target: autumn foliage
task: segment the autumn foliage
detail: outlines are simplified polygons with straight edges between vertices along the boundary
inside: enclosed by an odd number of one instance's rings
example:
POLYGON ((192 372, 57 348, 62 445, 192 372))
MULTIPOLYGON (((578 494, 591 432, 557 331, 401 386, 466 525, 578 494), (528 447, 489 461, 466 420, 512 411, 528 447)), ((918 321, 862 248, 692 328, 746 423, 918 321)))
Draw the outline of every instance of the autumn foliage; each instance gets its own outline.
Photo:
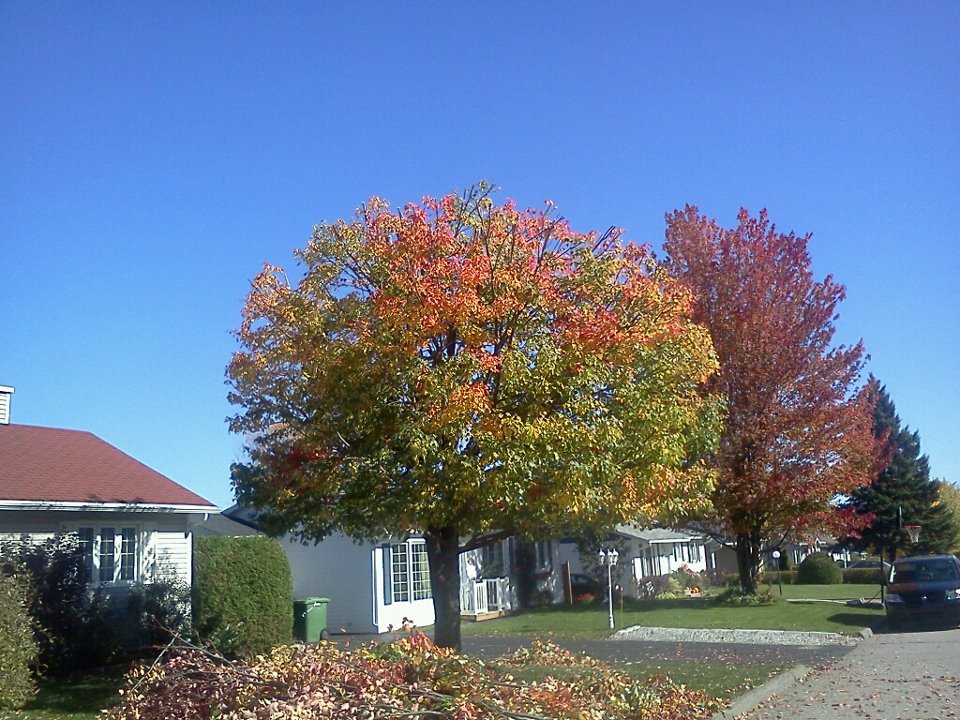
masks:
POLYGON ((371 645, 355 650, 342 650, 329 642, 313 646, 281 646, 248 662, 228 662, 198 650, 186 651, 158 664, 137 669, 130 675, 122 704, 106 712, 104 720, 189 720, 212 717, 241 720, 352 720, 393 717, 450 720, 513 720, 517 718, 570 719, 597 718, 641 720, 693 720, 710 717, 719 705, 700 692, 687 690, 662 676, 642 682, 589 658, 575 656, 554 645, 538 643, 500 661, 485 663, 435 646, 420 633, 391 644, 371 645), (519 681, 510 672, 531 664, 547 669, 548 677, 537 683, 519 681), (576 674, 564 673, 562 680, 550 675, 550 668, 576 669, 576 674))
POLYGON ((249 461, 234 466, 233 478, 239 501, 264 510, 263 520, 270 529, 318 539, 335 528, 365 539, 416 531, 426 536, 440 645, 458 645, 459 601, 457 553, 501 532, 535 535, 654 516, 675 516, 705 506, 712 484, 712 472, 696 460, 716 440, 717 406, 698 389, 717 367, 707 332, 690 321, 690 291, 656 265, 646 248, 621 241, 620 232, 578 233, 554 213, 494 204, 485 185, 461 195, 450 195, 395 210, 378 198, 370 199, 353 221, 319 225, 298 257, 303 267, 295 283, 279 267, 267 266, 254 280, 237 334, 241 347, 228 368, 231 401, 240 408, 231 428, 250 437, 249 461))
POLYGON ((818 282, 813 279, 807 245, 810 237, 778 232, 763 210, 756 218, 741 210, 736 228, 724 229, 689 206, 668 216, 665 248, 672 273, 690 287, 697 297, 694 317, 709 329, 720 363, 720 371, 707 386, 724 397, 728 413, 719 450, 713 462, 719 474, 712 501, 726 530, 735 536, 743 590, 754 590, 759 556, 771 544, 826 529, 839 520, 854 522, 852 513, 839 516, 832 501, 869 482, 878 463, 878 446, 872 434, 873 393, 859 381, 865 353, 861 343, 849 347, 832 345, 837 308, 845 290, 829 276, 818 282))

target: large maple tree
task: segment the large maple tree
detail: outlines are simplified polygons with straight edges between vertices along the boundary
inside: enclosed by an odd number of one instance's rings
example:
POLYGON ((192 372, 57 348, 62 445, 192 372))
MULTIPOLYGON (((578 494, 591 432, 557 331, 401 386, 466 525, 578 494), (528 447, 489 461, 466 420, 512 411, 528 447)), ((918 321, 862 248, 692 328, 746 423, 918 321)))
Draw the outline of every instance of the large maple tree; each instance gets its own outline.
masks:
POLYGON ((268 529, 316 540, 335 530, 369 540, 419 531, 426 539, 439 645, 459 647, 459 553, 511 533, 541 538, 571 527, 606 526, 643 517, 681 515, 707 503, 714 473, 693 459, 715 445, 719 426, 717 403, 699 390, 718 365, 706 330, 690 321, 691 293, 656 265, 645 248, 620 241, 620 232, 578 233, 551 211, 519 210, 511 203, 495 205, 486 186, 393 210, 377 197, 359 209, 354 220, 318 225, 306 247, 295 254, 303 266, 295 283, 278 267, 266 266, 253 282, 237 334, 240 345, 229 366, 230 401, 240 408, 230 427, 249 438, 249 460, 232 467, 237 501, 260 509, 268 529))
POLYGON ((870 481, 878 452, 871 432, 873 400, 868 388, 859 382, 865 351, 860 343, 850 347, 832 345, 837 307, 846 291, 829 276, 818 282, 812 275, 807 247, 809 236, 778 232, 763 210, 757 218, 741 210, 736 228, 726 229, 691 206, 667 216, 666 242, 667 266, 697 295, 694 317, 709 329, 720 363, 720 371, 707 386, 723 396, 728 410, 720 447, 713 461, 719 475, 712 500, 724 531, 736 539, 736 553, 742 591, 755 594, 760 555, 784 538, 825 529, 838 519, 834 501, 870 481))

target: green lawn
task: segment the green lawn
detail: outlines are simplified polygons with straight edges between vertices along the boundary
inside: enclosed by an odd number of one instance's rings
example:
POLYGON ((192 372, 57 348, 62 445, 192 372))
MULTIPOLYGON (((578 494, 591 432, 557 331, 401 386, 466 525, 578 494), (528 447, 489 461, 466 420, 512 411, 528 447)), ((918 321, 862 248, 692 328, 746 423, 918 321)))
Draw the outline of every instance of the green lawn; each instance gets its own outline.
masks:
MULTIPOLYGON (((718 605, 713 597, 687 598, 625 602, 622 611, 619 603, 615 603, 615 622, 618 629, 637 625, 651 627, 757 629, 833 632, 853 634, 878 622, 884 616, 881 610, 845 605, 845 599, 872 598, 878 589, 871 585, 788 586, 783 587, 785 601, 766 606, 738 607, 718 605)), ((607 608, 598 604, 545 608, 481 623, 465 623, 462 630, 464 635, 492 635, 496 636, 553 634, 559 637, 601 638, 609 635, 607 608)))

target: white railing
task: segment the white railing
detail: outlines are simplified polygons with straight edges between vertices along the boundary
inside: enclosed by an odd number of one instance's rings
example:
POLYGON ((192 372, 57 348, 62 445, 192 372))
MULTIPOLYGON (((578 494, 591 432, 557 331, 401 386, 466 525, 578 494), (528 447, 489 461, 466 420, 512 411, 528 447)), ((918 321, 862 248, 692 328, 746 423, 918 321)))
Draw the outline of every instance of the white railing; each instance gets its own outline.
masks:
POLYGON ((481 579, 467 582, 461 586, 461 614, 478 615, 510 609, 509 590, 509 579, 503 578, 497 578, 481 579))

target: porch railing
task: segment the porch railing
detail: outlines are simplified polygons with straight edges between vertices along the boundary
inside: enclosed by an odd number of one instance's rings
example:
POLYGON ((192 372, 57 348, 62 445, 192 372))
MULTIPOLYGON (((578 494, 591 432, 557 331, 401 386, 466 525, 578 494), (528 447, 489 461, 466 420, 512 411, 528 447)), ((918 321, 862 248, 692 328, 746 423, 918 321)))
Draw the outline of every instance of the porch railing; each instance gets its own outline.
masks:
POLYGON ((509 578, 492 578, 469 581, 461 586, 461 613, 469 615, 481 615, 487 613, 510 609, 509 588, 509 578))

